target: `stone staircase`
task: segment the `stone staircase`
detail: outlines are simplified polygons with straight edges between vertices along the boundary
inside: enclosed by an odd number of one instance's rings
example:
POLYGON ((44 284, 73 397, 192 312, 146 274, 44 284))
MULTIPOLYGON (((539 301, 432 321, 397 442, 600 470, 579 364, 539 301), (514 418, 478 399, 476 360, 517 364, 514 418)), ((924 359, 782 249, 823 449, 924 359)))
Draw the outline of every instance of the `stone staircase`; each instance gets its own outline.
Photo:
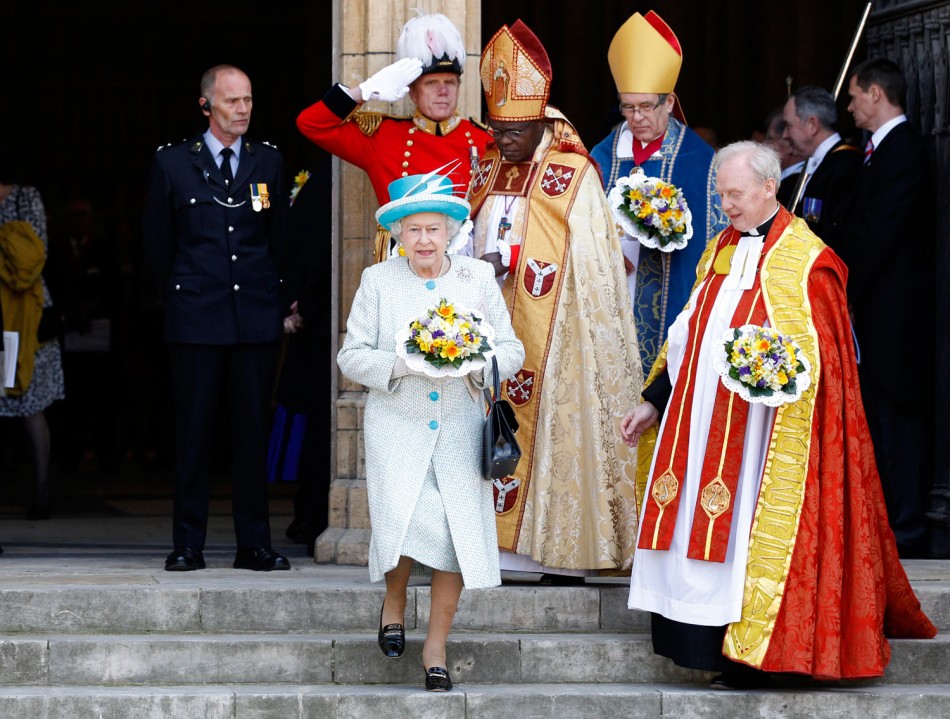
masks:
MULTIPOLYGON (((95 560, 84 555, 37 557, 21 569, 8 549, 0 569, 0 719, 236 718, 395 717, 507 718, 562 717, 939 717, 950 716, 950 633, 929 641, 894 640, 892 662, 882 680, 818 684, 792 678, 762 692, 711 691, 706 674, 681 669, 652 653, 646 615, 626 610, 626 582, 623 578, 591 580, 584 587, 540 587, 527 575, 511 575, 500 589, 465 591, 449 648, 450 670, 458 688, 443 695, 422 691, 421 644, 430 605, 427 585, 412 585, 407 610, 408 648, 401 660, 387 660, 377 648, 375 638, 382 588, 368 583, 365 568, 315 564, 295 556, 291 572, 260 574, 229 569, 230 552, 206 553, 210 569, 192 573, 162 572, 157 552, 144 557, 119 553, 95 560)), ((944 633, 950 626, 950 561, 917 561, 905 563, 924 608, 944 633)))

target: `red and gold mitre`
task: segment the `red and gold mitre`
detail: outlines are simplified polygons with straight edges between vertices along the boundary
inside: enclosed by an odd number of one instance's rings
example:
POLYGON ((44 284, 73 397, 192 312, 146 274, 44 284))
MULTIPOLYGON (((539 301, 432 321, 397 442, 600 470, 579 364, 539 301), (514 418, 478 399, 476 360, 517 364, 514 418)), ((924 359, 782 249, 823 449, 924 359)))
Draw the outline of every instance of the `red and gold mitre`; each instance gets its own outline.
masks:
POLYGON ((487 104, 488 118, 506 121, 522 121, 543 119, 546 105, 550 94, 551 66, 547 53, 534 33, 519 19, 511 27, 504 25, 488 42, 481 56, 480 74, 487 104))
POLYGON ((680 43, 671 29, 652 9, 644 16, 636 12, 621 27, 614 36, 608 50, 608 62, 618 93, 668 94, 674 91, 683 59, 680 43))

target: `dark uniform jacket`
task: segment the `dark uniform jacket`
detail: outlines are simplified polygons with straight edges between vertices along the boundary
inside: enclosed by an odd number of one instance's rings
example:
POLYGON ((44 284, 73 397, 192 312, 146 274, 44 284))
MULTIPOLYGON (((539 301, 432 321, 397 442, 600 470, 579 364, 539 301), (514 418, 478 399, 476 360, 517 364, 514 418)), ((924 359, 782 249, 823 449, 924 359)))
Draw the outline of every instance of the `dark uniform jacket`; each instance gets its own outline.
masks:
POLYGON ((285 300, 280 294, 279 253, 283 242, 287 203, 283 180, 282 155, 272 146, 243 139, 239 163, 230 194, 219 169, 201 135, 181 144, 158 149, 151 172, 143 221, 144 253, 147 274, 161 284, 165 315, 165 339, 170 342, 196 344, 230 344, 280 341, 285 300), (255 212, 252 200, 252 187, 256 195, 265 183, 270 206, 255 212))
POLYGON ((857 148, 841 140, 829 150, 816 170, 809 180, 802 198, 793 213, 806 220, 811 230, 836 251, 840 250, 843 219, 842 215, 855 188, 858 172, 861 167, 863 155, 857 148), (817 200, 820 204, 820 208, 815 215, 809 212, 809 199, 817 200))

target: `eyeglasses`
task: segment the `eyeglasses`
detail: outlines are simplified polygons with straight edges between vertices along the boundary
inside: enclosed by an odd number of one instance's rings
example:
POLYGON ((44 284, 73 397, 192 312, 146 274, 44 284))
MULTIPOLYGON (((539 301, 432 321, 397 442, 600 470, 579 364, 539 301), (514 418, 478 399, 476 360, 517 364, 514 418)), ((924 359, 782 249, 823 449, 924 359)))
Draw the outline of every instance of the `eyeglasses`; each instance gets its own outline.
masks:
POLYGON ((655 104, 647 103, 641 103, 636 105, 621 103, 620 102, 619 109, 622 114, 634 116, 639 113, 643 116, 650 116, 659 106, 665 102, 665 98, 658 100, 655 104))
POLYGON ((496 141, 504 137, 508 137, 512 139, 516 139, 526 132, 530 130, 531 126, 529 126, 519 130, 511 129, 507 129, 503 130, 492 127, 488 127, 488 132, 496 141))

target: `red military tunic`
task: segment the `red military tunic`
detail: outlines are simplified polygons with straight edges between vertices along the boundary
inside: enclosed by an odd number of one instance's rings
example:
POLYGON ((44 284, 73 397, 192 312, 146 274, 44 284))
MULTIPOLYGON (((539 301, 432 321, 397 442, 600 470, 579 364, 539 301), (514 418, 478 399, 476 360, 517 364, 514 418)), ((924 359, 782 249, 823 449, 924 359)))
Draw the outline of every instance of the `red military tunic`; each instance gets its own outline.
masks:
POLYGON ((321 148, 362 169, 369 175, 380 205, 389 201, 388 184, 399 177, 430 172, 456 160, 460 166, 448 174, 458 186, 457 193, 461 195, 467 192, 471 174, 470 147, 476 147, 481 158, 491 137, 483 128, 457 115, 437 124, 417 111, 412 117, 397 117, 375 113, 353 113, 358 105, 339 85, 335 85, 320 101, 302 111, 297 118, 297 128, 309 139, 321 148))

